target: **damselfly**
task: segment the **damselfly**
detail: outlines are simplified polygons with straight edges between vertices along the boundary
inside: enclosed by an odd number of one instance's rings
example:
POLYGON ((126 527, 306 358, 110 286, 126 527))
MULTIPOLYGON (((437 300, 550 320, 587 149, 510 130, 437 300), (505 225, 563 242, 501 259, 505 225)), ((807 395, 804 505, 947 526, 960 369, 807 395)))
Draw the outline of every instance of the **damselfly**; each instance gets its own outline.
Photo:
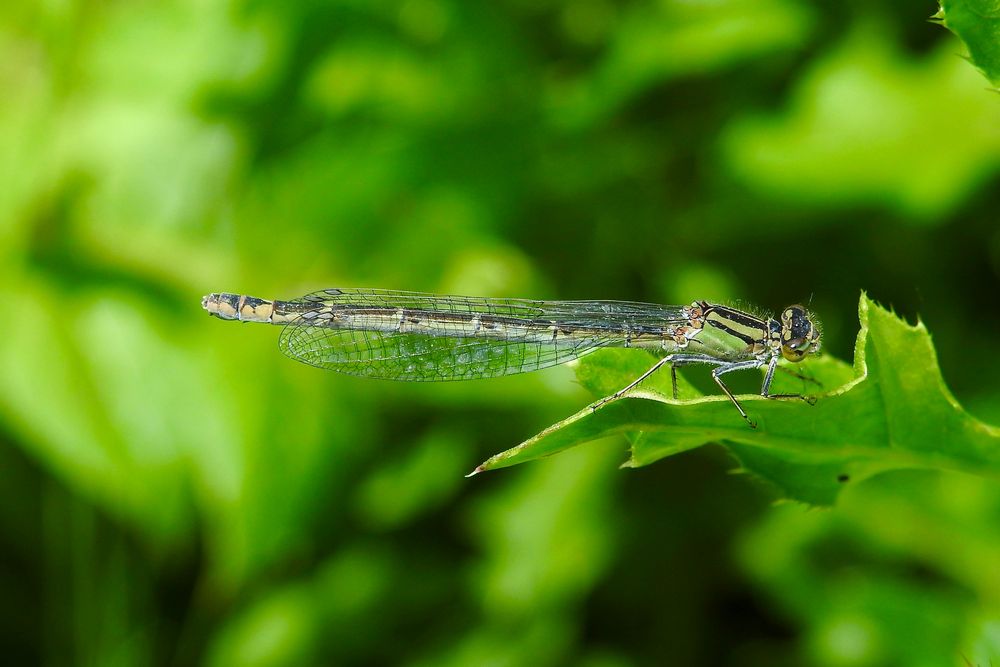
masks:
POLYGON ((642 348, 660 357, 648 371, 613 395, 593 405, 594 409, 621 396, 666 364, 670 364, 675 399, 677 395, 676 367, 694 364, 713 364, 712 377, 750 426, 756 426, 721 377, 731 371, 766 368, 760 394, 768 398, 804 398, 795 394, 771 394, 770 387, 779 359, 797 362, 820 349, 820 330, 807 308, 795 304, 784 309, 778 318, 762 317, 739 309, 704 301, 678 306, 619 301, 553 301, 436 295, 414 292, 367 289, 327 289, 285 302, 229 293, 214 293, 203 298, 202 305, 210 314, 224 319, 285 325, 278 345, 287 356, 310 365, 362 377, 412 381, 445 381, 495 377, 527 372, 563 363, 603 347, 642 348))

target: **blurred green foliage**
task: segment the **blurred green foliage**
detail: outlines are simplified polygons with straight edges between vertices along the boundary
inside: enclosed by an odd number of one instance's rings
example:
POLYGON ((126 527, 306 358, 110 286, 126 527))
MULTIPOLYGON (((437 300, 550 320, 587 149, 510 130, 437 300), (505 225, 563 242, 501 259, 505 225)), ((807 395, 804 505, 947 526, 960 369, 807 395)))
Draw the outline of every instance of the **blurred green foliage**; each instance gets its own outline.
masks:
POLYGON ((446 0, 209 3, 180 0, 143 3, 15 2, 0 6, 0 286, 5 324, 0 350, 0 550, 4 656, 11 664, 818 665, 985 665, 1000 658, 1000 485, 957 473, 890 473, 847 488, 836 508, 822 512, 770 506, 770 490, 740 475, 722 449, 702 448, 636 471, 619 471, 625 442, 612 438, 539 463, 465 480, 461 472, 588 402, 568 369, 452 386, 405 386, 338 377, 286 361, 275 349, 276 330, 211 322, 197 306, 201 294, 222 289, 285 298, 328 286, 359 286, 528 297, 633 299, 663 302, 744 298, 773 308, 808 299, 825 320, 824 349, 849 359, 856 331, 855 304, 860 288, 911 318, 919 312, 933 333, 944 377, 962 404, 987 421, 1000 421, 1000 309, 996 308, 1000 257, 1000 107, 952 34, 926 21, 937 7, 908 2, 514 0, 477 4, 446 0))

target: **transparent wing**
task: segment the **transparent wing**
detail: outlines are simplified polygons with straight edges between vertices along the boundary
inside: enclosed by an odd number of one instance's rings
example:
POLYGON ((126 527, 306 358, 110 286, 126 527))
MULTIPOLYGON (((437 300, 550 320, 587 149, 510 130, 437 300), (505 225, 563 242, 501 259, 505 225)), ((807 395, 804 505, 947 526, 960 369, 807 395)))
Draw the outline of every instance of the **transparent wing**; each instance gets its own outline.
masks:
POLYGON ((279 346, 287 356, 310 365, 352 375, 374 378, 413 381, 443 381, 488 378, 527 372, 564 363, 600 347, 620 344, 623 338, 613 335, 581 337, 557 342, 452 337, 351 329, 337 329, 300 321, 286 324, 279 339, 279 346))
POLYGON ((447 296, 382 290, 334 289, 314 293, 287 303, 288 308, 302 314, 284 327, 278 345, 287 356, 314 366, 365 377, 413 381, 438 381, 486 378, 527 372, 563 363, 601 347, 623 345, 630 336, 662 334, 669 325, 688 321, 681 307, 617 301, 541 301, 447 296), (391 330, 392 322, 409 319, 423 327, 421 333, 391 330))
POLYGON ((542 322, 548 324, 591 326, 622 329, 626 327, 651 333, 663 330, 671 324, 687 323, 686 306, 664 305, 626 301, 600 300, 550 301, 504 298, 454 296, 402 291, 371 289, 328 289, 315 292, 286 303, 294 304, 303 309, 328 307, 355 308, 401 308, 432 312, 475 315, 480 314, 542 322))

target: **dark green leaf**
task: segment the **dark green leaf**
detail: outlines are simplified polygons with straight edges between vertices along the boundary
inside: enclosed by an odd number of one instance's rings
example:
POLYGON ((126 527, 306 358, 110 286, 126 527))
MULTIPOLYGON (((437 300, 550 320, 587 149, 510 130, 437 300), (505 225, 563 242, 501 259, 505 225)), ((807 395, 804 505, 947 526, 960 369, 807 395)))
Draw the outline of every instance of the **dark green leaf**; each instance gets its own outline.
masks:
POLYGON ((1000 0, 942 0, 940 12, 934 17, 963 40, 969 50, 969 59, 995 85, 1000 85, 1000 0))
MULTIPOLYGON (((630 436, 632 455, 626 466, 643 466, 670 455, 711 442, 723 443, 740 462, 743 469, 772 484, 782 496, 814 504, 832 504, 843 486, 887 470, 913 468, 957 470, 1000 478, 1000 431, 965 413, 944 385, 929 334, 921 322, 913 327, 862 295, 860 306, 861 329, 856 343, 854 371, 835 359, 821 358, 804 365, 803 370, 827 389, 813 406, 801 401, 745 397, 740 399, 759 427, 751 430, 725 397, 711 396, 677 400, 670 398, 669 372, 660 373, 623 398, 593 411, 590 406, 516 447, 490 458, 475 471, 499 468, 543 457, 605 435, 620 433, 630 436)), ((597 352, 581 361, 578 373, 582 384, 604 396, 642 372, 650 358, 626 359, 627 350, 597 352)), ((803 381, 789 377, 780 379, 788 392, 803 381)), ((682 397, 692 393, 690 386, 683 385, 682 397)))

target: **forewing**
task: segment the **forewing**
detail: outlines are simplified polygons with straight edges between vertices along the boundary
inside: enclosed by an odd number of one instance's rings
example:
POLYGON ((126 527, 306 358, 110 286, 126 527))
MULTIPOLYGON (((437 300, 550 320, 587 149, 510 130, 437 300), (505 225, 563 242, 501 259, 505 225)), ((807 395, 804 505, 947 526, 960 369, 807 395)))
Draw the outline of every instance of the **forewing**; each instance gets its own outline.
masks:
POLYGON ((631 329, 658 332, 673 324, 686 323, 689 317, 683 306, 671 306, 639 302, 600 300, 578 301, 550 301, 504 298, 455 296, 390 290, 341 288, 317 291, 290 302, 315 309, 326 307, 371 307, 440 312, 462 315, 478 314, 521 319, 532 322, 570 326, 575 325, 620 330, 631 329))

